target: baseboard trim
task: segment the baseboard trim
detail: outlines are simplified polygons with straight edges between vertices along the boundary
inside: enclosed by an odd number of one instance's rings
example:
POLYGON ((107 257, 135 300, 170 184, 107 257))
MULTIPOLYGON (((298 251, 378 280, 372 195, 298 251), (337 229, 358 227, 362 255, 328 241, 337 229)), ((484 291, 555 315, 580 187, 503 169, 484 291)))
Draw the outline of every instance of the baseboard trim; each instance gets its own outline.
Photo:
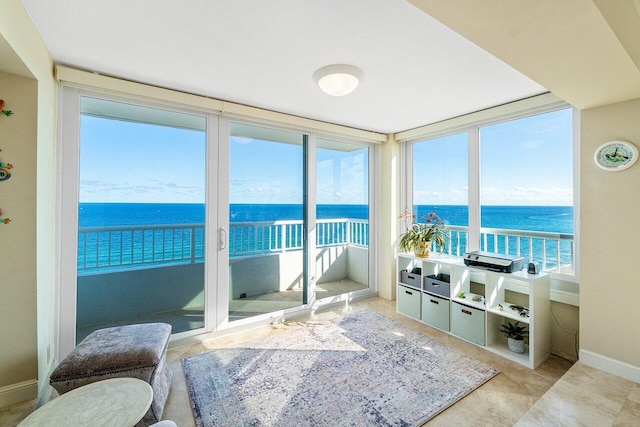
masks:
POLYGON ((586 365, 593 367, 629 380, 640 384, 640 367, 631 365, 596 353, 586 350, 580 350, 580 356, 579 360, 586 365))
POLYGON ((0 408, 8 406, 17 403, 36 398, 38 393, 38 383, 36 379, 33 379, 13 384, 6 386, 0 387, 0 408))
POLYGON ((562 290, 552 289, 550 291, 550 297, 551 301, 555 301, 561 303, 578 307, 580 306, 579 301, 579 294, 562 290))

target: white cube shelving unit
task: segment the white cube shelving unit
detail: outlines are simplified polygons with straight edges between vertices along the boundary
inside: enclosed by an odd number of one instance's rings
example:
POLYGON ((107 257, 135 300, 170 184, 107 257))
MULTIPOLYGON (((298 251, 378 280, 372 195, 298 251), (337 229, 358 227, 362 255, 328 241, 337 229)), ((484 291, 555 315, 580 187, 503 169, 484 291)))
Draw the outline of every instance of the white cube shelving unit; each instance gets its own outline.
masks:
POLYGON ((531 274, 521 271, 513 273, 501 273, 466 266, 461 258, 444 255, 433 255, 428 258, 418 258, 411 254, 398 254, 397 312, 403 314, 477 345, 511 360, 533 369, 540 365, 550 354, 550 281, 547 273, 531 274), (507 348, 507 339, 500 331, 500 325, 507 321, 528 325, 529 337, 524 353, 514 353, 507 348), (515 294, 523 294, 527 301, 528 317, 509 307, 517 302, 511 300, 515 294), (450 282, 449 289, 439 283, 429 285, 425 284, 425 277, 443 275, 449 276, 450 282), (484 295, 477 295, 471 292, 472 282, 484 284, 484 295), (410 272, 416 268, 420 268, 420 274, 410 272), (464 291, 464 299, 458 296, 464 291))

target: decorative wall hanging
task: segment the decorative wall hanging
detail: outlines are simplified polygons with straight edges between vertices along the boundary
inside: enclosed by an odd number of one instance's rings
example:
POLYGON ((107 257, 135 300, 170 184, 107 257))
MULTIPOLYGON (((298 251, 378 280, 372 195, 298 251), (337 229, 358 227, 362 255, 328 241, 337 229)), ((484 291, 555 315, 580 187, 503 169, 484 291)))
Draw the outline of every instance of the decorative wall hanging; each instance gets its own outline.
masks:
MULTIPOLYGON (((11 164, 7 163, 0 162, 0 181, 6 181, 11 177, 11 173, 8 171, 13 167, 11 164)), ((14 113, 10 110, 5 110, 4 108, 5 104, 4 100, 0 99, 0 110, 3 115, 10 116, 14 113)))
POLYGON ((7 224, 12 221, 8 218, 2 218, 2 217, 4 213, 2 209, 0 209, 0 224, 7 224))
POLYGON ((0 162, 0 181, 4 181, 8 180, 11 176, 11 174, 9 170, 13 167, 12 165, 8 163, 4 163, 0 162))
POLYGON ((0 99, 0 110, 2 113, 3 114, 7 116, 10 116, 14 113, 10 110, 6 110, 4 109, 5 101, 0 99))
MULTIPOLYGON (((9 179, 11 177, 11 173, 9 171, 13 166, 8 163, 0 162, 0 181, 4 181, 9 179)), ((0 109, 1 113, 8 117, 14 113, 10 110, 5 110, 4 108, 5 104, 5 100, 0 100, 0 109)), ((0 208, 0 224, 8 224, 12 220, 9 218, 3 218, 4 211, 0 208)))
POLYGON ((606 171, 621 171, 630 168, 638 160, 639 150, 631 142, 617 140, 606 142, 598 147, 594 154, 594 160, 597 166, 606 171))

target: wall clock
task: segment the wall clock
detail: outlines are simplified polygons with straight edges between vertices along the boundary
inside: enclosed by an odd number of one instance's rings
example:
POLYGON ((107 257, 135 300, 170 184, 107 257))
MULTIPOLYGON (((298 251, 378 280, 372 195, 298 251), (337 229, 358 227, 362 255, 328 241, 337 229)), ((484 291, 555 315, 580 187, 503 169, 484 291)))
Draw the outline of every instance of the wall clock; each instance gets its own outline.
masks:
POLYGON ((611 141, 603 144, 594 152, 594 160, 597 166, 608 171, 619 171, 624 170, 632 166, 638 160, 638 149, 631 143, 624 141, 611 141))

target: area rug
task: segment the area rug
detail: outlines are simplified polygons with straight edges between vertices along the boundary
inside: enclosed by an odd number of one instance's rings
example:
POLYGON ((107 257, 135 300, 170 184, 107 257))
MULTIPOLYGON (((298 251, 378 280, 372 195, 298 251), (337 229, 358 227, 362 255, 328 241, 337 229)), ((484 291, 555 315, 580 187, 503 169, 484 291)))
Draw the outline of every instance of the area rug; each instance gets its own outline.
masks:
POLYGON ((419 426, 469 393, 497 374, 498 370, 377 313, 366 310, 347 315, 335 321, 301 327, 249 343, 239 348, 226 348, 183 359, 182 361, 195 420, 198 426, 419 426))

